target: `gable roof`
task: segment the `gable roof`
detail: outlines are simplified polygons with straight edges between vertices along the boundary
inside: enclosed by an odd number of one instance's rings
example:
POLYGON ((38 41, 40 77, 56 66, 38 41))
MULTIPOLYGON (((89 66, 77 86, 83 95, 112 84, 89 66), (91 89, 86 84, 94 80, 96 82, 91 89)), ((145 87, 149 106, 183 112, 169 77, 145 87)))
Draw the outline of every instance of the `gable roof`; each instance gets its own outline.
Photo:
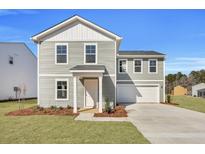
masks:
POLYGON ((205 83, 201 83, 191 86, 196 88, 199 87, 197 88, 205 87, 205 83))
POLYGON ((133 50, 131 51, 118 51, 118 54, 121 55, 166 55, 164 54, 156 51, 152 51, 138 50, 133 50))
POLYGON ((77 15, 75 15, 71 17, 51 27, 31 37, 33 38, 31 38, 34 42, 38 42, 39 39, 48 35, 68 25, 76 21, 79 21, 91 27, 92 28, 97 30, 113 38, 115 38, 115 39, 120 41, 123 38, 119 36, 99 26, 98 25, 91 22, 77 15))

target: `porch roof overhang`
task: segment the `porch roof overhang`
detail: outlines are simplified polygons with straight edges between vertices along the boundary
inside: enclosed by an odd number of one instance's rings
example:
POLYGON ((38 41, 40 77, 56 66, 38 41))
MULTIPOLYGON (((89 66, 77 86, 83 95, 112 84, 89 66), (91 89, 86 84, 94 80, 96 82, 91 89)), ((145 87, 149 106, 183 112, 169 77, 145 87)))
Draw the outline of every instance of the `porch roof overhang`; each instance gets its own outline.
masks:
POLYGON ((205 88, 201 88, 203 89, 198 89, 197 91, 201 92, 205 91, 205 88))
POLYGON ((74 76, 91 76, 89 75, 94 76, 92 75, 97 76, 101 76, 105 71, 105 66, 103 65, 77 65, 73 67, 70 69, 71 74, 72 72, 74 76))

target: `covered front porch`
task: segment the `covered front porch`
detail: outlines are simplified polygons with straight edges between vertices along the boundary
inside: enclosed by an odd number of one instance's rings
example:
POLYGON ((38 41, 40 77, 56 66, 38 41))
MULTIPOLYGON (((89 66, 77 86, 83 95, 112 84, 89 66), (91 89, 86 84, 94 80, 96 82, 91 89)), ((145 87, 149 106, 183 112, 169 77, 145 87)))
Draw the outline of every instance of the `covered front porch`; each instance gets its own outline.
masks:
POLYGON ((92 109, 97 109, 99 113, 102 113, 103 106, 102 97, 102 86, 103 74, 105 71, 105 67, 102 65, 77 65, 69 70, 72 73, 73 77, 73 112, 76 113, 78 112, 78 102, 79 104, 78 96, 79 94, 82 95, 82 94, 78 93, 78 80, 81 80, 83 84, 84 89, 83 104, 83 108, 81 108, 81 110, 92 109))

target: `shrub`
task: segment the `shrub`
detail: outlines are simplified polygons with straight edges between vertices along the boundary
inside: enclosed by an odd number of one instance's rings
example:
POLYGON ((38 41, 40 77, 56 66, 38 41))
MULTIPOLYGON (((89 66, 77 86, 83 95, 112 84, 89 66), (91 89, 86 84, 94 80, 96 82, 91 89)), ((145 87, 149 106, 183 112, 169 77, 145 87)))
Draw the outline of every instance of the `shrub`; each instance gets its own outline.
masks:
POLYGON ((58 108, 56 106, 52 106, 49 108, 56 110, 58 108))
POLYGON ((67 109, 71 109, 72 107, 69 105, 67 105, 67 109))
POLYGON ((171 103, 171 95, 167 95, 167 102, 170 103, 171 103))
POLYGON ((105 110, 106 112, 111 113, 112 110, 110 104, 109 98, 106 98, 105 101, 106 102, 105 105, 105 110))
POLYGON ((59 109, 62 110, 63 110, 63 107, 60 106, 59 109))

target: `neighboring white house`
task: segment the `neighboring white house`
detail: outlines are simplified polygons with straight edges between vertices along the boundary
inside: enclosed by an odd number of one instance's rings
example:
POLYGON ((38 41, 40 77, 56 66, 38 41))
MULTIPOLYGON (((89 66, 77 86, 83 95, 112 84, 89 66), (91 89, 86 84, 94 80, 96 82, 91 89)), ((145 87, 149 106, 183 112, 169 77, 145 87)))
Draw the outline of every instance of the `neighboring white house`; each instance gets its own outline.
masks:
POLYGON ((13 87, 17 87, 21 88, 21 98, 36 98, 37 96, 37 59, 36 57, 26 45, 25 43, 7 42, 0 42, 0 100, 16 99, 16 94, 13 87))
POLYGON ((205 83, 202 83, 192 86, 192 96, 199 97, 204 97, 205 99, 205 83))

